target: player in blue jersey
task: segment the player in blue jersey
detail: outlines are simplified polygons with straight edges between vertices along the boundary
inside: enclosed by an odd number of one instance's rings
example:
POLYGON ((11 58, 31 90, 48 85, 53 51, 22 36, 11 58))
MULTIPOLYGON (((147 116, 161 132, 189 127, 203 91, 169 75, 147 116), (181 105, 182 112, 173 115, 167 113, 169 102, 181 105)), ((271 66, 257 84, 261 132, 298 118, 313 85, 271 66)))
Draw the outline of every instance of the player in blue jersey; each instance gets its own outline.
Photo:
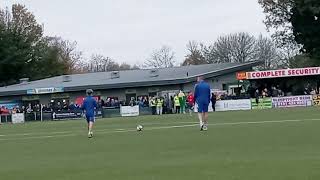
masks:
POLYGON ((93 132, 92 132, 94 121, 95 123, 95 109, 97 108, 97 104, 96 100, 92 97, 93 91, 94 90, 89 89, 87 90, 86 91, 87 97, 85 99, 82 106, 82 111, 83 109, 88 125, 88 137, 91 138, 93 137, 93 132))
POLYGON ((210 97, 211 93, 210 86, 209 84, 205 82, 202 76, 201 76, 197 78, 198 83, 195 86, 194 98, 196 103, 197 103, 198 109, 198 116, 200 123, 200 129, 206 131, 208 127, 208 108, 210 101, 210 97))

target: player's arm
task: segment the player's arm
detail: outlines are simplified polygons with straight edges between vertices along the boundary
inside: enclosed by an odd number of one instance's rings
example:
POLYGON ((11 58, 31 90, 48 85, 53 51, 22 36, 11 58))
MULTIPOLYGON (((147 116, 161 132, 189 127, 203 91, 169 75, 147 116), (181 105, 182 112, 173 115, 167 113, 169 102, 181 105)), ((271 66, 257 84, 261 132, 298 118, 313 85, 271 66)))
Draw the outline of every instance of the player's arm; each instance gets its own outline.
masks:
POLYGON ((209 85, 208 87, 208 91, 207 89, 208 97, 209 101, 208 102, 212 101, 211 100, 211 89, 209 85))
POLYGON ((197 83, 195 86, 194 95, 194 102, 195 104, 197 97, 198 99, 199 94, 199 91, 197 83))
POLYGON ((81 107, 79 108, 81 109, 83 114, 85 113, 86 105, 86 101, 83 101, 83 103, 81 107))
POLYGON ((94 104, 93 104, 95 109, 96 109, 98 105, 96 100, 94 100, 94 104))

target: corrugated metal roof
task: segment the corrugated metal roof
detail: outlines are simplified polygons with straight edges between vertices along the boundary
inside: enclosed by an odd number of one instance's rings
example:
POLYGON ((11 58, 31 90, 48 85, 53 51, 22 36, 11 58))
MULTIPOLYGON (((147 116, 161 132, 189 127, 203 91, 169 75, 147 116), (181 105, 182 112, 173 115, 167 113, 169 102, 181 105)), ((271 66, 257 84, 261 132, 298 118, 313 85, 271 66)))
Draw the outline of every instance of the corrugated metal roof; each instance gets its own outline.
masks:
POLYGON ((178 67, 168 68, 163 68, 157 69, 158 76, 150 76, 150 69, 119 71, 120 77, 118 78, 111 78, 112 72, 101 72, 93 73, 79 74, 67 75, 71 77, 70 81, 64 82, 64 76, 59 76, 30 82, 22 84, 18 84, 5 87, 0 87, 0 96, 7 95, 26 94, 21 92, 30 89, 40 88, 55 87, 63 87, 68 90, 79 87, 103 86, 106 88, 117 87, 117 85, 124 84, 132 86, 140 86, 145 83, 155 82, 157 84, 157 82, 168 82, 179 81, 195 77, 199 75, 203 75, 211 73, 227 71, 227 70, 232 69, 257 65, 260 62, 251 62, 247 63, 233 63, 213 64, 195 65, 178 67))

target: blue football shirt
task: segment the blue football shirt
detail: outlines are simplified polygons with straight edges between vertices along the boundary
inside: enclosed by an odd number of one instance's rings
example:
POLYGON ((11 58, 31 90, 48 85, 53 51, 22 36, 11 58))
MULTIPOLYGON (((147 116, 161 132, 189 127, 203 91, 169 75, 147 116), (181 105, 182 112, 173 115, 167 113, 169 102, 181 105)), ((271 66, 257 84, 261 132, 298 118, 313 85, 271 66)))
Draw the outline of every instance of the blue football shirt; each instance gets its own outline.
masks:
POLYGON ((88 117, 92 117, 94 116, 95 108, 97 107, 97 103, 95 99, 91 96, 87 96, 89 97, 86 97, 83 103, 82 109, 85 110, 87 118, 88 117))

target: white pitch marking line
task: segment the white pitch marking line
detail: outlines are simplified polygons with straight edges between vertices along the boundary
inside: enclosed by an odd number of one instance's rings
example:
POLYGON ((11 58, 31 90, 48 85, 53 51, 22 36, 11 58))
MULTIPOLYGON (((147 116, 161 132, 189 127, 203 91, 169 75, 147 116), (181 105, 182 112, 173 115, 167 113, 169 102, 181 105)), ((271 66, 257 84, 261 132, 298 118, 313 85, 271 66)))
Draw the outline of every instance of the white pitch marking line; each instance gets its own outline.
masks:
MULTIPOLYGON (((232 125, 251 124, 257 124, 276 123, 294 122, 313 121, 320 121, 320 119, 303 119, 301 120, 283 120, 263 121, 250 121, 246 122, 222 123, 218 123, 208 124, 211 126, 232 125)), ((76 136, 80 134, 78 134, 72 133, 74 134, 55 135, 50 135, 34 137, 14 138, 12 138, 0 139, 0 141, 13 140, 19 140, 38 139, 52 138, 59 137, 65 137, 76 136)), ((197 123, 193 123, 195 124, 182 125, 170 126, 152 127, 145 129, 145 131, 154 130, 169 129, 176 128, 191 127, 200 125, 197 123)), ((137 130, 131 130, 133 129, 122 130, 106 131, 107 129, 105 130, 98 130, 100 131, 104 131, 99 133, 99 134, 103 134, 118 133, 133 132, 137 130)), ((51 133, 52 134, 55 132, 51 133)))
MULTIPOLYGON (((13 134, 0 134, 0 137, 4 137, 21 136, 25 136, 40 135, 57 134, 64 134, 78 132, 83 132, 81 131, 62 131, 60 132, 45 132, 29 133, 13 134)), ((143 123, 144 127, 146 125, 162 125, 179 124, 193 124, 196 122, 165 122, 161 123, 143 123)), ((105 131, 107 129, 97 129, 99 130, 95 130, 95 132, 105 131)), ((123 129, 114 129, 117 130, 127 130, 122 128, 123 129)), ((71 129, 76 129, 74 128, 73 128, 71 129)), ((101 127, 100 125, 99 127, 101 127)), ((77 129, 79 129, 78 127, 77 129)))

